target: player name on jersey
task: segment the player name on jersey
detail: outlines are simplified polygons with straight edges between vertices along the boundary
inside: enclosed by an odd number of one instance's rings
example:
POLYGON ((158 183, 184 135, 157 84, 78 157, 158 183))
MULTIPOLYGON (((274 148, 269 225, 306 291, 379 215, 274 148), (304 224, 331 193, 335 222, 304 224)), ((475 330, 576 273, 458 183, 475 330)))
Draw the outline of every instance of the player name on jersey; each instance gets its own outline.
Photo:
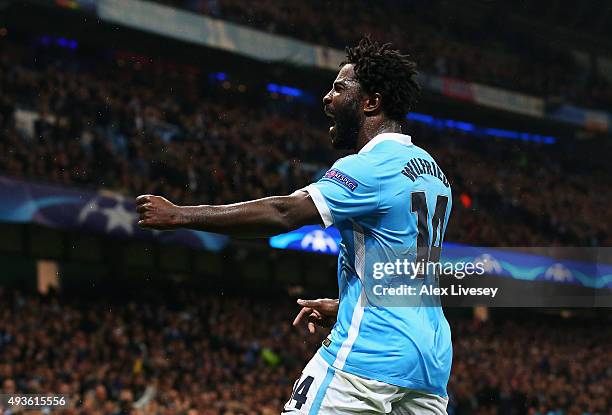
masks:
POLYGON ((414 182, 418 176, 426 174, 430 175, 439 179, 443 183, 445 187, 449 188, 449 183, 447 179, 444 174, 435 162, 433 162, 420 158, 411 158, 406 164, 403 169, 401 173, 412 180, 414 182))

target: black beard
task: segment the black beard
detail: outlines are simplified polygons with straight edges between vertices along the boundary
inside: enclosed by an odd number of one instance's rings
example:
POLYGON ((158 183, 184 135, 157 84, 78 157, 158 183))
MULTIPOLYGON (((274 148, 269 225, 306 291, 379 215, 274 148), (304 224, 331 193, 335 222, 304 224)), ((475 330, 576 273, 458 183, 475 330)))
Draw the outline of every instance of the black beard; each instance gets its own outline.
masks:
POLYGON ((352 150, 356 149, 360 128, 361 130, 361 122, 358 109, 359 102, 355 102, 341 109, 337 109, 335 116, 335 124, 333 128, 330 132, 332 145, 335 149, 342 150, 352 150))

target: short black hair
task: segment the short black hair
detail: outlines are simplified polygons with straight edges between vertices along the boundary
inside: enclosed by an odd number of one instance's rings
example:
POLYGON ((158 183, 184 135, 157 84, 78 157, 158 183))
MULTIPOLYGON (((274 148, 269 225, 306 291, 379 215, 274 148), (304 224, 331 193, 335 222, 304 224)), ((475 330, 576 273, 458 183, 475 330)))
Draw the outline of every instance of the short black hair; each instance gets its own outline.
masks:
POLYGON ((409 55, 403 55, 398 50, 392 49, 390 43, 380 44, 367 36, 360 40, 357 46, 351 47, 346 47, 347 60, 340 65, 353 64, 356 77, 364 91, 369 94, 378 93, 382 96, 382 110, 390 118, 397 121, 405 120, 406 115, 416 104, 421 89, 416 79, 417 73, 417 64, 409 58, 409 55))

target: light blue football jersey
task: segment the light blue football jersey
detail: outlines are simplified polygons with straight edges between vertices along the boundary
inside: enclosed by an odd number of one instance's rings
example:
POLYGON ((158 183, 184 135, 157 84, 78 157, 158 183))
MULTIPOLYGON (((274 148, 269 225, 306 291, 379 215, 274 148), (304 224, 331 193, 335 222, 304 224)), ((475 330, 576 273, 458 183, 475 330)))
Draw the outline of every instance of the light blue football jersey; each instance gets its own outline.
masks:
MULTIPOLYGON (((306 187, 319 212, 326 227, 333 225, 341 232, 342 240, 338 263, 339 309, 337 321, 318 353, 333 367, 362 377, 445 397, 451 367, 452 351, 450 327, 438 303, 426 303, 431 297, 418 304, 386 306, 373 302, 368 290, 377 283, 369 266, 371 257, 384 258, 391 262, 412 252, 431 261, 438 260, 451 208, 452 199, 450 185, 439 166, 426 151, 412 144, 410 136, 396 133, 383 133, 371 140, 356 154, 339 159, 319 181, 306 187)), ((427 278, 413 280, 416 286, 423 283, 427 278)))

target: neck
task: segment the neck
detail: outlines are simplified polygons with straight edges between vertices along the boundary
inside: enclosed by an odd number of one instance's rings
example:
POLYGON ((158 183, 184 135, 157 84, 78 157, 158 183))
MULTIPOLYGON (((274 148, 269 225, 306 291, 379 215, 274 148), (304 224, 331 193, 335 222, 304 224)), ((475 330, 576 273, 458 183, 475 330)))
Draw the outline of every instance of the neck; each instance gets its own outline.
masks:
POLYGON ((378 135, 384 133, 401 133, 401 126, 399 122, 387 119, 382 119, 378 117, 373 117, 369 118, 366 118, 364 124, 360 130, 357 142, 357 151, 361 150, 368 142, 378 135))

